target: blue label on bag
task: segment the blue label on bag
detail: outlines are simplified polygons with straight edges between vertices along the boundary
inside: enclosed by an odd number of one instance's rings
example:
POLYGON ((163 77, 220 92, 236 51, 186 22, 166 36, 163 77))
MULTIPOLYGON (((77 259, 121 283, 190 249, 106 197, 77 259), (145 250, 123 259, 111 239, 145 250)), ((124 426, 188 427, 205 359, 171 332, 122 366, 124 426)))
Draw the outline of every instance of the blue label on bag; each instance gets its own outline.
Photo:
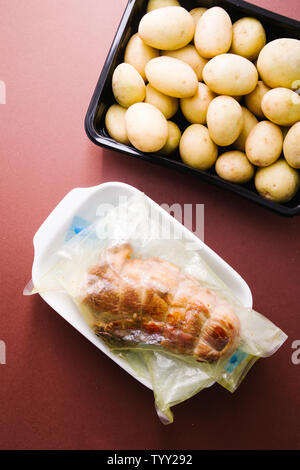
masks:
POLYGON ((228 362, 225 367, 225 369, 228 373, 232 373, 236 368, 248 355, 247 353, 238 349, 234 353, 230 358, 228 361, 228 362))
POLYGON ((78 216, 75 216, 73 219, 71 224, 66 234, 65 241, 69 241, 72 238, 90 225, 90 222, 78 216))

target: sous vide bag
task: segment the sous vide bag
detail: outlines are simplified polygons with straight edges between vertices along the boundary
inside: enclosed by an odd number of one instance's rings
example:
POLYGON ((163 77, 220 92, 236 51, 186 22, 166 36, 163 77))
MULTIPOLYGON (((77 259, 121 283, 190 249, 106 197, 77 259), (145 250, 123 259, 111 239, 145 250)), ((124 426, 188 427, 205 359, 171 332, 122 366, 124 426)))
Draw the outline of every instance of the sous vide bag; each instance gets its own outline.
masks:
MULTIPOLYGON (((192 355, 168 350, 162 346, 155 335, 150 339, 141 333, 144 326, 140 325, 138 333, 133 327, 129 336, 123 335, 125 321, 119 308, 116 318, 119 322, 119 336, 101 334, 99 340, 105 342, 114 353, 121 356, 139 376, 151 381, 155 397, 156 408, 163 423, 173 422, 173 418, 170 407, 187 399, 202 389, 217 382, 229 390, 234 391, 258 357, 265 357, 276 351, 286 339, 286 335, 270 321, 250 308, 243 307, 228 288, 206 264, 201 257, 201 250, 195 250, 187 240, 182 240, 171 225, 167 227, 151 211, 147 196, 133 196, 133 197, 106 212, 107 213, 72 237, 69 230, 66 241, 53 256, 53 268, 41 278, 36 286, 27 289, 26 294, 30 294, 57 290, 67 292, 74 301, 88 324, 95 330, 95 323, 98 315, 107 322, 106 311, 99 312, 85 302, 88 293, 89 297, 97 296, 106 281, 101 278, 101 263, 110 251, 123 246, 130 246, 131 259, 148 260, 153 258, 173 264, 184 273, 198 280, 199 289, 205 289, 210 292, 217 298, 231 306, 240 323, 240 339, 234 351, 211 362, 199 362, 192 355)), ((120 278, 120 283, 128 282, 127 278, 120 278)), ((121 307, 126 309, 128 304, 124 302, 121 307)), ((131 284, 131 289, 134 293, 135 286, 131 284)), ((158 270, 158 277, 163 277, 158 270)), ((111 320, 112 310, 108 316, 111 320)), ((128 321, 132 322, 133 314, 128 321)))

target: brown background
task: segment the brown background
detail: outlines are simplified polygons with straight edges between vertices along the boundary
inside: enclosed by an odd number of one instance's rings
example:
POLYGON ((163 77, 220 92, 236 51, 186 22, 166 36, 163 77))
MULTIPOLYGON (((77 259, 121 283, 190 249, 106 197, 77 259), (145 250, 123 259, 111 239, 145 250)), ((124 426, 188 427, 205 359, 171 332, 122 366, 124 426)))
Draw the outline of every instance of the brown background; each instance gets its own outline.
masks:
MULTIPOLYGON (((37 448, 139 449, 300 448, 299 379, 300 366, 292 365, 291 358, 293 340, 300 339, 299 320, 299 240, 300 218, 285 219, 236 196, 196 179, 94 146, 85 135, 83 124, 86 109, 127 0, 0 0, 0 79, 5 81, 7 88, 7 105, 0 105, 1 209, 1 296, 0 339, 5 341, 7 348, 7 365, 0 365, 0 448, 32 449, 37 448), (175 408, 175 423, 165 428, 158 420, 154 410, 152 393, 134 380, 72 328, 37 296, 28 298, 22 297, 22 289, 30 277, 33 256, 32 239, 35 232, 48 214, 69 190, 78 186, 90 186, 112 180, 128 182, 142 190, 157 202, 205 203, 205 241, 243 276, 252 289, 255 308, 269 317, 289 335, 289 339, 275 356, 257 363, 234 396, 216 385, 175 408)), ((257 4, 299 20, 299 0, 255 0, 257 4)))

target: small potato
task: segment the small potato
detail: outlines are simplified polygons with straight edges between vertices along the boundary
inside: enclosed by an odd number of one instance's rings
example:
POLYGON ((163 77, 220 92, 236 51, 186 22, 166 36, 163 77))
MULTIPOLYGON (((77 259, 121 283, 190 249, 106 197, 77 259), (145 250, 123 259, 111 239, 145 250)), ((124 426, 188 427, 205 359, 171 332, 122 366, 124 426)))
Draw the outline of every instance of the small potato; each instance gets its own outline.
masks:
POLYGON ((236 96, 245 95, 252 92, 255 88, 257 84, 258 78, 257 70, 252 62, 245 58, 234 54, 221 54, 210 60, 205 66, 203 70, 203 80, 211 90, 218 94, 225 95, 236 96))
POLYGON ((255 180, 255 186, 260 195, 269 200, 284 203, 292 199, 298 190, 300 182, 299 173, 288 165, 284 159, 279 160, 266 168, 259 168, 256 173, 255 180))
POLYGON ((262 110, 265 116, 271 121, 279 125, 286 126, 291 126, 296 122, 300 120, 300 96, 292 90, 285 88, 274 88, 266 93, 263 97, 261 104, 262 110))
POLYGON ((207 8, 206 8, 198 7, 200 8, 195 8, 190 11, 191 16, 192 16, 195 23, 195 25, 196 27, 199 20, 202 16, 207 10, 207 8))
POLYGON ((258 81, 256 88, 249 94, 245 96, 245 103, 249 110, 259 118, 264 119, 265 117, 261 107, 261 102, 263 97, 270 89, 269 87, 265 85, 263 81, 258 81))
POLYGON ((240 55, 252 61, 256 59, 261 49, 265 46, 266 42, 266 34, 261 22, 254 18, 249 17, 245 17, 240 19, 233 24, 233 33, 231 51, 232 53, 240 55))
POLYGON ((168 136, 168 124, 166 119, 162 113, 154 106, 148 103, 136 103, 127 110, 125 117, 126 129, 129 140, 134 147, 143 152, 155 152, 161 149, 166 144, 168 136))
POLYGON ((202 81, 202 72, 204 67, 208 61, 200 56, 196 49, 194 45, 188 45, 183 48, 173 51, 162 51, 162 56, 167 56, 176 58, 185 62, 192 67, 195 72, 197 76, 198 81, 202 81))
POLYGON ((168 7, 156 9, 144 15, 139 24, 138 34, 145 43, 152 47, 163 50, 173 50, 181 48, 187 45, 193 38, 195 29, 195 25, 192 17, 187 10, 181 7, 174 6, 168 7))
POLYGON ((181 132, 179 128, 174 122, 170 121, 168 121, 168 138, 166 143, 162 149, 158 152, 162 155, 169 155, 174 152, 178 148, 181 137, 181 132))
POLYGON ((225 146, 230 145, 237 139, 243 128, 243 116, 242 109, 238 102, 234 98, 227 96, 219 96, 214 98, 209 105, 207 113, 207 125, 211 139, 219 146, 225 146))
POLYGON ((219 156, 216 162, 215 168, 216 172, 221 178, 234 183, 245 183, 252 179, 254 175, 255 170, 253 165, 249 161, 244 153, 239 151, 228 151, 219 156))
POLYGON ((111 137, 118 142, 128 145, 129 143, 125 122, 125 116, 127 109, 117 104, 113 104, 108 110, 105 117, 105 125, 108 132, 111 137))
POLYGON ((289 165, 294 168, 300 169, 300 122, 297 122, 290 128, 284 140, 283 149, 284 156, 289 165))
POLYGON ((205 84, 200 82, 198 85, 198 89, 196 93, 193 97, 187 98, 182 98, 180 101, 180 107, 183 114, 187 120, 191 123, 206 124, 207 113, 208 107, 210 103, 216 96, 205 84))
POLYGON ((163 8, 169 6, 180 6, 180 3, 176 0, 149 0, 147 7, 147 13, 154 10, 159 8, 163 8))
POLYGON ((178 99, 166 95, 153 88, 149 83, 146 87, 146 95, 145 102, 153 105, 161 111, 167 119, 169 119, 174 116, 177 111, 179 106, 178 99))
POLYGON ((197 77, 193 69, 186 63, 178 59, 171 57, 162 56, 151 60, 147 64, 145 70, 148 81, 151 85, 162 93, 177 98, 191 97, 196 93, 198 85, 197 77))
POLYGON ((206 170, 213 166, 217 158, 218 150, 217 146, 211 139, 208 132, 208 129, 204 126, 200 124, 191 124, 184 132, 181 138, 179 147, 180 151, 180 155, 184 163, 194 168, 202 170, 206 170))
POLYGON ((219 7, 214 7, 207 9, 200 18, 197 24, 195 34, 194 41, 196 48, 201 56, 205 58, 211 58, 227 52, 230 48, 232 40, 232 25, 230 17, 224 9, 219 7))
POLYGON ((280 38, 267 43, 260 52, 257 63, 257 67, 261 78, 266 84, 272 88, 280 87, 291 88, 296 88, 295 83, 299 85, 300 75, 300 40, 289 38, 280 38))
POLYGON ((145 97, 146 89, 144 81, 141 76, 133 66, 129 64, 123 63, 118 65, 113 74, 112 81, 112 88, 114 96, 117 102, 123 107, 127 108, 133 104, 138 102, 142 102, 145 97))
POLYGON ((138 34, 134 34, 130 39, 125 49, 124 62, 129 64, 133 66, 140 74, 145 81, 146 79, 145 70, 145 66, 148 61, 154 58, 159 56, 159 51, 149 46, 142 41, 138 34))
POLYGON ((245 149, 247 157, 251 163, 255 164, 256 166, 263 167, 270 165, 278 159, 282 151, 283 139, 280 127, 268 121, 260 121, 251 131, 246 140, 245 149))
POLYGON ((243 152, 244 152, 245 148, 245 143, 248 136, 250 132, 253 128, 258 122, 258 121, 254 115, 246 108, 242 106, 243 120, 243 127, 241 132, 238 138, 233 144, 234 148, 243 152))

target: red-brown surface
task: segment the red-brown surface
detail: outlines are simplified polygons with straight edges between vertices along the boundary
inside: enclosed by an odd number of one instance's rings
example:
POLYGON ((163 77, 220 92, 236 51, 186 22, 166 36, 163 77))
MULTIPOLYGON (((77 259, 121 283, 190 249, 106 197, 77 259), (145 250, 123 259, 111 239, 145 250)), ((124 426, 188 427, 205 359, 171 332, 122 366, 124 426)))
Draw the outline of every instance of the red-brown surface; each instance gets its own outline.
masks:
MULTIPOLYGON (((0 448, 32 449, 37 448, 54 449, 136 449, 300 448, 299 379, 300 365, 293 365, 291 359, 293 340, 300 339, 299 316, 300 293, 299 240, 300 218, 286 219, 199 180, 94 146, 85 135, 83 124, 86 109, 127 0, 0 0, 0 77, 7 85, 7 104, 0 105, 1 199, 1 297, 0 340, 5 341, 7 350, 7 365, 0 365, 0 448), (290 336, 283 347, 272 357, 258 362, 234 395, 215 385, 175 408, 175 423, 165 428, 159 421, 154 410, 152 393, 128 375, 72 328, 38 297, 22 297, 22 289, 29 279, 33 256, 32 237, 47 215, 70 189, 79 186, 90 186, 115 179, 137 186, 157 202, 205 203, 205 241, 243 276, 252 289, 255 307, 281 327, 290 336)), ((297 19, 298 0, 255 0, 257 4, 297 19)))

